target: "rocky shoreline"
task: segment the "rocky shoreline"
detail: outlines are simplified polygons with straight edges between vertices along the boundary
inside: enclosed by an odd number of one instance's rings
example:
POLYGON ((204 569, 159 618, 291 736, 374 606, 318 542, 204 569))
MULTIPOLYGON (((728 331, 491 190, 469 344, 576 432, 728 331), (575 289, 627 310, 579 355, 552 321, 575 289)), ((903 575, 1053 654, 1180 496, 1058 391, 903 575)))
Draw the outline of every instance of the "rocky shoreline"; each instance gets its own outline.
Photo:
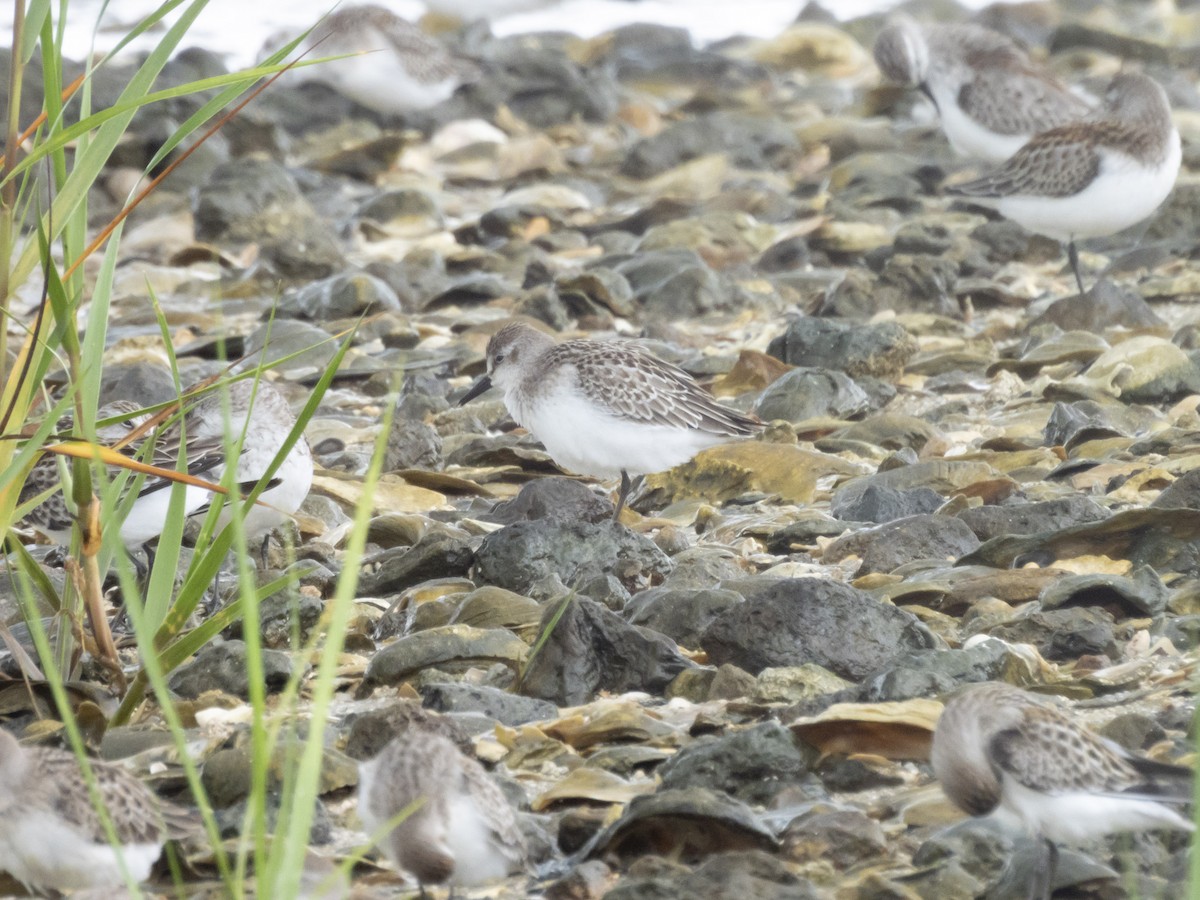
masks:
MULTIPOLYGON (((291 649, 292 623, 314 628, 340 569, 340 548, 386 403, 397 405, 338 699, 314 850, 334 858, 354 845, 353 763, 420 706, 452 717, 458 740, 503 775, 536 859, 537 877, 510 880, 501 897, 955 898, 1020 896, 1022 841, 961 818, 941 797, 926 760, 939 698, 963 683, 998 679, 1063 698, 1107 738, 1166 762, 1193 758, 1195 650, 1200 629, 1200 349, 1196 257, 1197 130, 1195 10, 1071 1, 990 7, 976 20, 1052 52, 1049 62, 1068 80, 1094 86, 1134 59, 1167 88, 1184 141, 1184 167, 1173 195, 1146 226, 1083 246, 1084 266, 1100 283, 1080 297, 1056 244, 941 194, 944 179, 978 165, 953 154, 916 95, 881 84, 868 50, 882 16, 837 24, 813 7, 779 38, 694 49, 683 31, 636 25, 588 42, 557 34, 494 39, 477 25, 440 36, 484 65, 488 77, 402 123, 386 121, 317 83, 272 88, 181 167, 131 218, 122 241, 102 399, 164 400, 158 326, 146 300, 150 285, 172 330, 184 383, 215 372, 217 351, 285 357, 275 385, 299 407, 349 327, 352 346, 307 433, 319 468, 299 518, 298 563, 311 568, 296 594, 269 599, 261 610, 272 684, 303 663, 291 649), (726 403, 772 422, 761 440, 721 446, 647 482, 620 524, 596 486, 562 476, 536 441, 513 426, 500 400, 454 405, 482 365, 487 337, 516 316, 571 336, 631 339, 696 376, 726 403)), ((1187 880, 1186 837, 1144 834, 1063 856, 1060 876, 1076 897, 1178 896, 1187 880)), ((93 205, 95 222, 107 221, 190 101, 171 101, 140 115, 93 205)), ((171 688, 200 707, 247 695, 235 635, 174 674, 171 688)), ((205 779, 233 827, 247 758, 235 729, 205 762, 205 779)), ((178 83, 217 71, 213 55, 189 50, 163 76, 178 83)), ((966 18, 952 3, 909 4, 914 16, 966 18)), ((121 82, 116 69, 96 81, 97 108, 121 82)), ((375 872, 359 887, 395 891, 394 877, 375 872)))

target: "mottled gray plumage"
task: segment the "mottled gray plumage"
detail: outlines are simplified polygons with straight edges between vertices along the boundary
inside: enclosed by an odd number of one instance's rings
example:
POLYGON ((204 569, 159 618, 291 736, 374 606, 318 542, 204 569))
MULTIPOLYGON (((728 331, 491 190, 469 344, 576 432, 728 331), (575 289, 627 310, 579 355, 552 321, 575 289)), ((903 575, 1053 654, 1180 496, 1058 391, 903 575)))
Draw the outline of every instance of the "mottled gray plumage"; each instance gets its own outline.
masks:
MULTIPOLYGON (((182 431, 176 426, 159 432, 151 431, 120 448, 125 455, 156 466, 173 470, 177 467, 182 431)), ((24 523, 60 544, 69 542, 73 518, 63 493, 57 490, 25 516, 24 523)), ((129 434, 150 419, 151 414, 141 412, 141 407, 129 401, 114 401, 97 410, 97 422, 124 416, 121 421, 99 426, 96 431, 97 442, 105 446, 112 446, 128 438, 129 434)), ((224 447, 220 439, 188 439, 186 463, 188 473, 202 477, 224 461, 224 447)), ((57 457, 47 453, 35 463, 20 492, 19 502, 23 503, 60 484, 60 472, 57 457)), ((137 518, 147 506, 142 500, 170 488, 174 481, 148 476, 141 481, 138 499, 129 513, 130 518, 137 518)), ((144 529, 131 529, 125 542, 132 549, 145 542, 144 529)), ((72 417, 66 417, 59 424, 59 434, 69 434, 74 430, 72 417)), ((204 497, 197 495, 195 507, 204 497)))
POLYGON ((494 384, 504 392, 505 404, 514 419, 540 439, 557 464, 572 472, 601 477, 622 477, 616 512, 618 516, 630 488, 629 474, 660 472, 685 462, 708 447, 757 433, 764 425, 758 419, 722 405, 680 369, 630 345, 576 340, 556 342, 554 338, 520 322, 504 326, 490 339, 487 350, 488 374, 478 381, 459 402, 465 403, 494 384))
MULTIPOLYGON (((87 783, 75 755, 52 747, 24 747, 9 733, 0 729, 0 867, 29 886, 61 890, 117 886, 124 883, 114 849, 109 845, 102 819, 92 803, 87 783)), ((90 761, 96 785, 123 851, 125 864, 136 882, 146 879, 166 840, 199 834, 199 817, 189 811, 163 803, 144 784, 120 766, 98 760, 90 761)))
POLYGON ((411 873, 422 885, 449 882, 460 885, 473 885, 504 877, 526 865, 526 846, 514 812, 504 794, 475 759, 463 754, 446 736, 412 726, 388 743, 376 758, 360 763, 359 814, 368 832, 374 832, 412 804, 419 804, 412 813, 380 840, 380 847, 399 868, 411 873))
POLYGON ((1173 799, 1178 803, 1190 799, 1192 771, 1139 757, 1075 723, 1071 718, 1028 693, 1006 684, 989 683, 966 688, 947 704, 935 731, 932 753, 933 769, 949 799, 972 816, 986 815, 1005 805, 1035 834, 1072 834, 1094 830, 1098 833, 1121 830, 1122 801, 1129 801, 1129 830, 1146 827, 1147 816, 1157 819, 1157 827, 1190 828, 1190 824, 1157 801, 1173 799), (1047 828, 1035 821, 1028 795, 1041 797, 1049 809, 1057 798, 1072 797, 1073 806, 1095 806, 1091 821, 1069 821, 1047 828), (1009 795, 1021 788, 1019 803, 1009 795))
POLYGON ((897 83, 919 86, 937 105, 948 136, 959 151, 989 159, 1004 159, 1034 134, 1078 120, 1089 113, 1090 105, 1045 68, 1036 64, 1008 37, 980 26, 965 24, 921 24, 906 16, 898 15, 880 32, 874 47, 875 60, 884 76, 897 83), (972 121, 981 133, 973 135, 966 123, 972 121))
POLYGON ((1114 78, 1106 95, 1103 107, 1086 120, 1048 130, 1034 137, 1012 157, 995 170, 974 180, 948 187, 946 193, 979 198, 997 198, 1019 195, 1050 197, 1068 197, 1079 193, 1092 183, 1099 172, 1105 150, 1119 152, 1146 167, 1163 163, 1170 149, 1164 135, 1172 128, 1169 102, 1162 88, 1150 78, 1136 73, 1125 73, 1114 78))

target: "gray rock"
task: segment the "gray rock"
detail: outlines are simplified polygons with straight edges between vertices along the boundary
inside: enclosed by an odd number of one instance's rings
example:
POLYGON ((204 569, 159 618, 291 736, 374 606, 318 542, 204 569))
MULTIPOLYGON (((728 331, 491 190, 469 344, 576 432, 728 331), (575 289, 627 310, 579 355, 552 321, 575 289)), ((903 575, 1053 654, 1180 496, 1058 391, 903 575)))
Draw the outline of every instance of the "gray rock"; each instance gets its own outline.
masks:
POLYGON ((401 311, 401 303, 395 291, 381 279, 362 272, 343 272, 321 280, 310 282, 286 294, 279 305, 280 312, 287 317, 306 319, 322 322, 336 319, 357 317, 365 313, 396 312, 401 311))
POLYGON ((823 556, 827 561, 836 562, 854 554, 862 559, 859 575, 877 572, 888 573, 909 562, 925 559, 956 559, 976 549, 981 543, 965 522, 953 517, 934 515, 917 515, 894 521, 840 538, 826 548, 823 556))
POLYGON ((848 586, 817 579, 783 579, 747 596, 745 602, 722 613, 703 634, 701 645, 714 665, 730 662, 755 675, 766 668, 816 663, 856 683, 908 651, 933 647, 936 640, 914 616, 848 586))
POLYGON ((881 524, 908 517, 932 513, 945 502, 945 498, 929 488, 919 488, 905 491, 874 484, 859 495, 839 495, 829 511, 840 520, 881 524))
POLYGON ((828 294, 820 310, 820 315, 854 319, 867 319, 882 311, 931 313, 956 317, 962 314, 953 290, 957 281, 957 266, 950 260, 928 255, 895 254, 888 260, 877 279, 859 269, 849 269, 844 277, 828 294))
POLYGON ((990 635, 1012 643, 1032 643, 1045 659, 1055 662, 1073 661, 1084 655, 1102 655, 1114 659, 1119 657, 1119 648, 1115 640, 1112 615, 1103 609, 1069 608, 1034 612, 1013 622, 1000 625, 986 630, 990 635))
POLYGON ((368 664, 360 690, 360 696, 368 696, 376 686, 398 684, 427 669, 435 668, 451 672, 462 672, 474 666, 489 666, 498 663, 516 671, 528 655, 528 646, 508 630, 496 628, 483 629, 462 625, 443 625, 406 635, 377 651, 368 664))
POLYGON ((785 165, 799 148, 795 133, 776 117, 735 112, 718 111, 677 122, 652 137, 643 138, 628 150, 621 170, 623 175, 636 178, 650 178, 703 155, 725 152, 734 165, 750 168, 770 169, 785 165))
POLYGON ((1200 469, 1194 469, 1185 473, 1165 488, 1150 505, 1161 508, 1177 508, 1200 509, 1200 469))
POLYGON ((824 318, 805 317, 792 320, 784 333, 770 342, 768 353, 791 365, 840 371, 852 377, 869 376, 884 379, 894 379, 902 373, 905 365, 917 350, 917 343, 900 324, 893 322, 855 325, 824 318))
POLYGON ((581 482, 565 477, 553 476, 534 480, 525 485, 514 498, 498 504, 482 519, 508 526, 516 522, 542 520, 566 522, 578 521, 596 523, 612 518, 613 505, 581 482))
POLYGON ((1082 330, 1103 333, 1106 329, 1122 327, 1136 329, 1163 327, 1165 323, 1136 292, 1102 278, 1082 295, 1074 294, 1057 300, 1040 315, 1028 323, 1027 329, 1032 330, 1046 324, 1054 324, 1065 331, 1082 330))
POLYGON ((793 861, 830 861, 838 870, 845 870, 858 863, 886 857, 887 851, 887 839, 880 824, 862 812, 855 810, 834 810, 830 811, 816 811, 803 815, 789 823, 781 836, 787 858, 793 861))
POLYGON ((645 319, 650 322, 671 322, 691 318, 712 310, 726 307, 729 303, 726 290, 718 277, 693 250, 675 249, 643 252, 615 264, 614 270, 629 281, 634 297, 645 319))
POLYGON ((716 617, 728 609, 742 602, 741 595, 733 591, 717 589, 682 589, 663 586, 643 591, 636 595, 626 609, 626 617, 633 624, 647 627, 666 635, 684 647, 694 648, 700 646, 701 635, 716 617))
POLYGON ((860 698, 865 702, 896 701, 944 694, 963 684, 1002 679, 1004 672, 1017 661, 1001 641, 984 641, 966 650, 918 650, 901 654, 876 673, 863 680, 860 698))
POLYGON ((393 418, 385 449, 384 464, 385 471, 417 468, 436 472, 442 467, 441 454, 442 442, 437 430, 422 419, 405 414, 404 410, 399 409, 393 418))
POLYGON ((1168 601, 1168 590, 1156 572, 1148 566, 1139 566, 1130 577, 1100 574, 1069 576, 1056 580, 1044 590, 1039 598, 1042 609, 1047 610, 1069 607, 1102 607, 1115 616, 1140 618, 1161 616, 1166 610, 1168 601))
POLYGON ((717 737, 700 738, 686 746, 659 769, 662 789, 701 787, 723 792, 751 804, 766 805, 781 791, 805 779, 819 755, 814 748, 797 744, 790 730, 772 720, 752 727, 717 737))
POLYGON ((692 873, 674 872, 648 876, 643 874, 627 876, 603 895, 606 900, 753 900, 814 900, 825 895, 810 882, 797 875, 780 859, 760 850, 743 850, 720 853, 708 859, 692 873))
POLYGON ((337 341, 331 340, 330 333, 314 325, 293 319, 279 318, 260 326, 246 338, 245 349, 249 364, 268 363, 288 357, 287 361, 277 366, 288 377, 303 375, 314 380, 329 366, 338 349, 337 341))
MULTIPOLYGON (((217 690, 245 699, 249 697, 248 675, 246 665, 246 644, 239 640, 227 640, 206 644, 192 661, 180 667, 169 679, 171 690, 183 697, 194 699, 206 691, 217 690)), ((292 674, 293 664, 290 654, 275 650, 264 649, 261 653, 264 682, 268 693, 282 689, 292 674)))
POLYGON ((553 703, 515 694, 488 686, 451 682, 426 684, 420 690, 425 707, 441 713, 475 712, 508 726, 515 726, 538 720, 553 719, 559 711, 553 703))
POLYGON ((467 574, 474 556, 467 541, 439 531, 432 531, 411 547, 387 549, 364 561, 359 583, 359 593, 377 596, 398 592, 427 579, 467 574))
POLYGON ((328 228, 301 193, 293 177, 280 164, 262 159, 239 159, 217 167, 207 182, 198 189, 193 209, 196 238, 239 249, 246 243, 257 243, 264 258, 270 261, 281 274, 290 278, 323 278, 343 267, 342 255, 328 228))
POLYGON ((118 400, 128 400, 145 407, 176 400, 178 396, 170 369, 160 364, 146 361, 132 361, 106 364, 103 370, 98 403, 102 405, 118 400))
POLYGON ((695 664, 680 655, 674 643, 664 636, 631 625, 593 600, 575 597, 548 606, 542 625, 542 633, 550 632, 527 666, 522 683, 522 693, 566 706, 578 705, 589 701, 601 690, 617 693, 633 690, 661 693, 676 675, 695 664), (549 628, 561 608, 561 617, 549 628))
POLYGON ((534 521, 515 523, 486 536, 476 553, 476 570, 479 580, 539 599, 561 596, 567 588, 586 582, 598 574, 615 574, 630 590, 647 579, 660 579, 672 570, 672 562, 647 538, 611 521, 595 523, 579 522, 534 521))
POLYGON ((983 541, 1002 535, 1021 535, 1053 530, 1090 521, 1098 521, 1108 517, 1111 513, 1090 498, 1080 495, 1072 495, 1058 499, 1033 503, 1015 503, 998 506, 988 505, 965 509, 956 515, 983 541))
POLYGON ((458 721, 453 718, 436 714, 425 709, 416 700, 398 700, 380 708, 371 709, 351 717, 345 744, 345 752, 351 759, 364 760, 376 757, 386 744, 410 727, 415 727, 442 735, 455 743, 465 754, 474 755, 474 743, 458 721))
POLYGON ((871 406, 870 399, 864 390, 844 373, 811 368, 798 368, 787 372, 766 388, 755 405, 754 412, 766 421, 781 419, 798 422, 821 417, 850 418, 865 413, 871 406))

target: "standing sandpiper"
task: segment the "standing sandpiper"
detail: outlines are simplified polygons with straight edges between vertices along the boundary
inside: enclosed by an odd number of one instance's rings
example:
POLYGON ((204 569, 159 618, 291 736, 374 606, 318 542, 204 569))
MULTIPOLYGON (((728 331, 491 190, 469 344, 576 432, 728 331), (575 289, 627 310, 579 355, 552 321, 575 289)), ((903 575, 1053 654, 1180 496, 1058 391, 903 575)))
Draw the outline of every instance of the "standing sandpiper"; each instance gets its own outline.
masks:
POLYGON ((997 813, 1045 843, 1049 863, 1038 872, 1031 897, 1050 897, 1058 843, 1075 843, 1117 832, 1157 829, 1193 830, 1193 824, 1168 804, 1182 805, 1192 799, 1192 771, 1139 757, 1077 725, 1062 712, 1007 684, 989 683, 967 687, 947 703, 935 730, 932 752, 933 769, 948 799, 974 817, 997 813))
POLYGON ((305 78, 322 80, 356 103, 385 115, 399 115, 429 108, 448 99, 462 85, 478 80, 481 73, 476 63, 453 55, 439 42, 412 23, 381 6, 361 5, 344 7, 333 11, 314 28, 304 45, 316 57, 358 54, 305 69, 300 74, 305 78))
POLYGON ((120 846, 120 855, 109 842, 103 821, 92 803, 87 781, 74 754, 50 747, 23 747, 9 732, 0 730, 0 867, 30 888, 62 891, 95 888, 118 888, 126 883, 121 865, 135 883, 145 881, 166 840, 199 833, 198 821, 189 811, 161 803, 153 792, 121 766, 92 759, 89 766, 120 846))
POLYGON ((525 866, 527 851, 512 805, 476 759, 464 755, 448 737, 412 725, 387 744, 375 758, 359 763, 359 816, 368 832, 372 834, 409 807, 412 812, 379 839, 380 846, 395 865, 414 876, 422 886, 445 883, 461 886, 472 886, 503 878, 525 866))
POLYGON ((1035 134, 1082 119, 1090 113, 1090 105, 1046 70, 1036 65, 1006 36, 976 25, 922 25, 907 16, 898 15, 880 32, 873 49, 878 68, 890 81, 919 87, 936 106, 946 138, 959 153, 997 162, 1007 159, 1035 134))
POLYGON ((684 463, 706 448, 756 434, 764 425, 758 419, 719 404, 684 371, 638 349, 617 343, 579 340, 559 341, 525 324, 512 323, 493 335, 487 347, 487 374, 479 379, 458 402, 461 406, 494 385, 503 391, 505 405, 514 419, 539 439, 557 464, 578 474, 621 479, 614 520, 620 515, 631 487, 630 476, 662 471, 684 463))
POLYGON ((998 212, 1029 230, 1064 242, 1080 293, 1084 292, 1075 242, 1078 238, 1112 235, 1150 216, 1172 191, 1181 164, 1181 143, 1164 90, 1152 79, 1141 73, 1117 74, 1107 90, 1102 108, 1086 120, 1052 129, 1036 135, 998 169, 977 179, 948 187, 947 192, 995 208, 998 212))

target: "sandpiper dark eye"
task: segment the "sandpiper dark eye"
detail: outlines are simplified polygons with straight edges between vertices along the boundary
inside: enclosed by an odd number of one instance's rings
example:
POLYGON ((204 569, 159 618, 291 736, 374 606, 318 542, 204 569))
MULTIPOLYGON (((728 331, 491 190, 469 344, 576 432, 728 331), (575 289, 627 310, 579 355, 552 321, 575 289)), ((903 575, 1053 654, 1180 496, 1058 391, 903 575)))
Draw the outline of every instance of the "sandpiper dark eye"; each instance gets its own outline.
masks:
POLYGON ((501 363, 505 359, 505 354, 501 353, 494 354, 493 365, 501 363))

